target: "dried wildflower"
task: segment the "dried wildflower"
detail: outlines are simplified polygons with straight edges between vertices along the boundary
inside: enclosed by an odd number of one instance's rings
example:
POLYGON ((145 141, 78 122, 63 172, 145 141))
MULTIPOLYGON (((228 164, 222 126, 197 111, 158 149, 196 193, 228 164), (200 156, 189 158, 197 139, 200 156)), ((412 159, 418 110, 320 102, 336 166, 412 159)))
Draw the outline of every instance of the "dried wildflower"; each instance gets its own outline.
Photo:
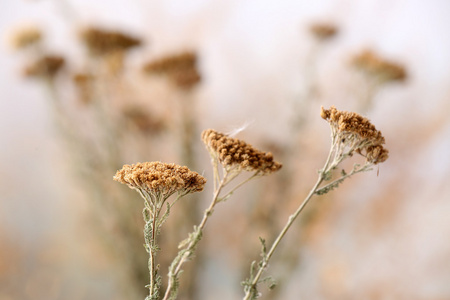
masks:
POLYGON ((26 27, 22 27, 17 29, 11 36, 11 44, 13 48, 18 50, 21 49, 27 48, 30 46, 38 44, 42 39, 42 35, 41 30, 34 26, 28 26, 26 27))
POLYGON ((143 132, 154 133, 161 131, 164 127, 163 121, 154 118, 147 112, 140 107, 134 106, 128 106, 123 111, 123 115, 127 121, 134 125, 138 129, 143 132))
POLYGON ((138 190, 145 194, 152 195, 158 199, 165 200, 177 191, 181 194, 185 194, 202 191, 206 181, 204 177, 195 172, 190 171, 187 167, 183 167, 175 164, 170 164, 159 162, 146 162, 144 163, 138 163, 131 165, 124 165, 122 169, 117 172, 114 177, 114 180, 124 184, 127 184, 130 188, 138 190))
POLYGON ((395 62, 386 60, 369 50, 366 50, 353 57, 351 62, 354 66, 372 76, 377 79, 381 82, 396 81, 405 81, 407 77, 407 72, 403 66, 395 62))
POLYGON ((168 56, 152 61, 144 65, 143 69, 147 74, 166 75, 177 87, 188 89, 194 86, 201 81, 201 77, 196 67, 197 63, 197 57, 195 53, 191 52, 185 52, 180 54, 168 56))
POLYGON ((309 29, 310 31, 313 35, 314 36, 320 40, 327 40, 332 38, 337 35, 338 31, 337 27, 331 24, 321 23, 318 23, 311 25, 309 29))
POLYGON ((63 57, 54 55, 47 55, 40 58, 30 65, 25 68, 24 73, 27 77, 33 77, 52 78, 59 72, 64 65, 65 61, 63 57))
POLYGON ((262 152, 254 148, 250 145, 241 140, 229 137, 212 129, 209 129, 202 132, 202 139, 212 157, 216 157, 226 170, 230 170, 236 168, 239 170, 255 171, 265 175, 278 171, 283 165, 273 160, 273 156, 269 151, 268 153, 262 152))
POLYGON ((144 230, 145 249, 149 254, 149 260, 148 264, 150 279, 150 283, 146 286, 149 290, 149 294, 145 299, 159 299, 159 291, 161 284, 161 279, 158 273, 159 266, 156 262, 157 253, 160 249, 157 243, 157 235, 159 235, 162 225, 167 219, 170 213, 172 207, 179 198, 190 193, 202 191, 206 182, 205 178, 197 173, 190 171, 187 167, 183 167, 175 164, 170 164, 158 162, 147 162, 130 165, 124 165, 122 169, 115 174, 114 180, 127 185, 131 188, 137 190, 145 200, 145 206, 143 211, 143 215, 145 223, 144 230), (165 213, 160 214, 163 206, 167 199, 178 191, 178 199, 167 205, 165 213))
POLYGON ((377 130, 373 124, 371 124, 369 120, 354 112, 339 111, 333 105, 328 110, 321 107, 321 117, 330 123, 335 141, 341 142, 340 149, 348 148, 349 150, 348 155, 352 155, 355 152, 365 157, 366 157, 366 162, 376 164, 383 162, 388 158, 388 150, 381 146, 386 142, 381 132, 377 130))
POLYGON ((112 52, 119 51, 125 51, 138 46, 142 44, 141 40, 118 31, 111 31, 102 29, 94 28, 87 28, 81 32, 81 39, 92 55, 101 56, 112 52))

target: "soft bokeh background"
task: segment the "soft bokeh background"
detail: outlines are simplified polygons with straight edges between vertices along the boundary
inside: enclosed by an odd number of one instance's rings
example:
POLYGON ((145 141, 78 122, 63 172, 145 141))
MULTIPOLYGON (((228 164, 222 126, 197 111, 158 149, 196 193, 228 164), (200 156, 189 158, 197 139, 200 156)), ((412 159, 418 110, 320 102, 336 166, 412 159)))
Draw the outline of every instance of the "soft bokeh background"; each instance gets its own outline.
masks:
MULTIPOLYGON (((405 66, 408 73, 407 82, 384 85, 375 95, 370 109, 363 113, 384 133, 391 158, 374 172, 360 175, 348 181, 331 195, 311 203, 307 212, 313 215, 306 229, 294 228, 290 234, 299 240, 295 267, 288 278, 283 277, 284 269, 276 266, 276 260, 282 258, 284 250, 279 253, 268 272, 280 281, 278 299, 450 299, 450 139, 450 87, 450 2, 445 0, 289 1, 143 1, 67 1, 26 1, 0 0, 0 35, 3 41, 0 53, 0 300, 21 299, 119 299, 118 283, 122 276, 90 231, 89 208, 81 186, 71 175, 64 148, 54 127, 44 87, 21 76, 21 69, 26 57, 13 51, 7 41, 12 28, 24 23, 36 24, 43 28, 53 50, 77 57, 82 55, 76 45, 76 30, 82 26, 92 24, 126 30, 149 42, 141 52, 148 58, 185 49, 195 49, 200 57, 200 69, 204 78, 197 92, 200 130, 211 127, 224 132, 248 123, 248 127, 240 136, 259 148, 276 152, 275 145, 282 148, 290 139, 289 122, 296 113, 291 104, 297 101, 307 114, 310 125, 299 145, 297 162, 282 162, 294 166, 302 176, 291 180, 300 187, 292 191, 300 200, 314 180, 328 148, 329 128, 318 116, 320 106, 336 105, 339 109, 359 111, 358 101, 364 94, 364 83, 349 66, 350 57, 367 47, 405 66), (337 37, 312 52, 318 46, 307 29, 315 22, 335 23, 339 31, 337 37), (317 82, 318 90, 315 101, 304 107, 306 85, 312 78, 317 82), (316 54, 311 72, 311 52, 316 54)), ((199 299, 239 299, 242 293, 239 283, 244 277, 236 263, 242 239, 257 239, 241 229, 252 224, 252 218, 236 215, 235 202, 240 210, 249 209, 243 193, 225 203, 204 236, 223 234, 224 238, 204 246, 208 249, 199 286, 199 299)), ((205 160, 198 171, 210 175, 206 152, 197 151, 205 160)), ((253 256, 238 259, 248 263, 258 255, 257 246, 253 256)), ((272 179, 265 178, 251 185, 263 185, 272 179)), ((286 209, 285 216, 297 206, 291 203, 286 209)), ((268 299, 273 299, 265 288, 260 288, 268 299)), ((269 226, 281 227, 283 219, 269 226)), ((142 218, 137 209, 135 218, 142 218)), ((148 160, 162 159, 159 155, 148 160)))

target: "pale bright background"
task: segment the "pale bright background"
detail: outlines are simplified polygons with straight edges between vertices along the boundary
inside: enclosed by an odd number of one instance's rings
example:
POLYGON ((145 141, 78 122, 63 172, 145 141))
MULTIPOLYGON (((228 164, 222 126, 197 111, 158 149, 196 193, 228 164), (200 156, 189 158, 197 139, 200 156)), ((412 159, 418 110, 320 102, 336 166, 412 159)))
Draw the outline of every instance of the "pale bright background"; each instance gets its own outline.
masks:
MULTIPOLYGON (((285 124, 278 121, 289 117, 291 112, 278 104, 280 99, 293 99, 302 93, 302 66, 311 43, 306 27, 314 21, 331 21, 339 26, 339 37, 325 48, 318 66, 318 75, 323 85, 322 105, 347 109, 353 94, 352 77, 345 72, 348 57, 362 48, 370 47, 405 65, 409 75, 407 83, 385 87, 376 97, 376 103, 368 116, 384 134, 391 152, 390 159, 380 167, 379 176, 374 173, 360 175, 358 186, 343 190, 326 224, 326 237, 302 250, 303 264, 280 299, 384 299, 450 299, 450 119, 448 115, 450 108, 450 2, 446 0, 285 1, 179 1, 123 1, 49 1, 0 0, 0 110, 0 300, 12 300, 12 291, 21 290, 21 299, 34 299, 33 294, 45 285, 48 299, 84 299, 109 299, 115 292, 114 276, 102 262, 101 254, 86 253, 83 243, 87 242, 77 229, 82 222, 80 208, 67 200, 76 201, 77 187, 70 181, 45 103, 45 92, 40 86, 21 77, 20 70, 23 59, 8 46, 8 34, 11 28, 24 23, 38 23, 51 36, 54 49, 75 53, 73 24, 103 24, 127 29, 151 41, 147 47, 152 55, 175 49, 196 47, 202 57, 201 69, 206 79, 199 94, 205 106, 205 127, 213 126, 225 131, 248 122, 250 135, 266 136, 275 141, 285 139, 285 124), (370 206, 360 194, 383 197, 389 202, 370 206), (380 224, 365 222, 375 211, 379 214, 380 224), (29 277, 29 270, 46 266, 44 271, 29 277), (21 257, 19 264, 8 265, 8 261, 21 257), (385 293, 376 292, 376 286, 385 286, 385 293), (54 246, 43 252, 39 250, 50 244, 54 246), (75 10, 67 10, 66 4, 75 10)), ((230 272, 220 271, 232 257, 223 255, 209 265, 211 277, 206 279, 204 299, 223 295, 223 299, 240 299, 239 278, 230 278, 230 272)), ((328 135, 327 127, 323 125, 318 142, 323 143, 328 135)))

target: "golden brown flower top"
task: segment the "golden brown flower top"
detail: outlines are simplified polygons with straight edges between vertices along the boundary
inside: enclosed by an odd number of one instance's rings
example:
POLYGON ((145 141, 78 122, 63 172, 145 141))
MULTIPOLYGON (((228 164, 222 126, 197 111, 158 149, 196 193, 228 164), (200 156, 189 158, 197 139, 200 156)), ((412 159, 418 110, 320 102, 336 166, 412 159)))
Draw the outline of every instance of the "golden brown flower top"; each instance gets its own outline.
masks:
POLYGON ((14 49, 23 49, 36 44, 40 42, 42 39, 42 34, 40 29, 34 26, 26 26, 19 28, 17 28, 13 33, 11 36, 11 43, 13 48, 14 46, 14 49))
POLYGON ((354 151, 366 157, 367 162, 375 164, 383 162, 388 158, 388 150, 381 146, 386 142, 381 132, 377 130, 373 124, 366 118, 354 112, 340 111, 333 106, 328 109, 324 109, 322 106, 320 116, 327 121, 328 121, 332 129, 337 135, 337 139, 342 143, 355 147, 354 151))
POLYGON ((324 40, 329 39, 335 36, 338 32, 338 31, 337 27, 331 24, 323 23, 317 23, 312 25, 311 25, 309 29, 312 34, 319 39, 324 40))
POLYGON ((352 64, 356 67, 364 71, 373 76, 375 76, 383 81, 402 81, 406 80, 407 76, 407 72, 403 66, 395 62, 387 60, 379 56, 370 50, 366 50, 353 57, 352 64))
POLYGON ((159 198, 161 196, 165 199, 174 193, 177 192, 184 194, 202 191, 206 182, 205 178, 197 173, 189 170, 187 167, 174 164, 170 164, 159 162, 146 162, 129 165, 124 165, 122 169, 117 172, 114 177, 114 180, 127 185, 131 188, 140 190, 149 194, 155 195, 159 198))
POLYGON ((273 160, 273 156, 270 152, 266 153, 256 149, 252 146, 241 140, 230 137, 222 133, 220 133, 212 129, 209 129, 202 132, 202 139, 212 156, 219 158, 218 159, 225 169, 230 169, 236 167, 248 171, 253 171, 260 172, 265 175, 278 171, 283 165, 273 160))
POLYGON ((25 68, 24 74, 29 77, 38 77, 51 78, 55 76, 61 69, 64 65, 65 61, 63 57, 55 55, 45 55, 40 58, 25 68))
POLYGON ((165 75, 177 86, 181 88, 188 89, 194 86, 201 81, 201 77, 196 66, 198 60, 197 55, 193 52, 187 51, 182 53, 163 57, 145 64, 143 68, 144 72, 150 74, 165 75))
POLYGON ((165 126, 163 119, 159 118, 159 119, 153 116, 143 108, 138 106, 131 105, 126 107, 122 110, 122 114, 126 122, 134 126, 134 127, 142 132, 149 133, 153 133, 155 134, 162 131, 165 126))
POLYGON ((131 48, 139 46, 142 44, 141 40, 118 31, 107 30, 103 29, 93 28, 87 28, 81 32, 80 36, 85 45, 92 54, 100 56, 108 54, 112 52, 129 50, 131 48))

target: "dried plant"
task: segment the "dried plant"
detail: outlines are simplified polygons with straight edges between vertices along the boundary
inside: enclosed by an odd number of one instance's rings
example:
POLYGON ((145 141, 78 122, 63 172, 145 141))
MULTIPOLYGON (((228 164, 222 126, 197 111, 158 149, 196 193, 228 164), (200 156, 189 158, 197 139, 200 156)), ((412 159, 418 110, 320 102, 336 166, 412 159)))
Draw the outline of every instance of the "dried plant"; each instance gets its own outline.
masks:
POLYGON ((327 158, 323 168, 320 169, 318 179, 306 197, 294 213, 290 215, 287 222, 268 251, 265 240, 261 239, 262 247, 261 259, 259 263, 253 262, 250 271, 250 277, 243 282, 245 294, 244 300, 255 299, 260 296, 257 288, 259 283, 269 282, 269 287, 273 288, 274 282, 270 277, 265 278, 261 278, 263 272, 267 269, 269 261, 285 235, 313 195, 323 195, 336 188, 346 179, 353 175, 361 172, 370 171, 374 165, 385 161, 388 157, 388 151, 382 146, 385 141, 380 131, 376 130, 375 126, 370 123, 370 121, 356 113, 340 111, 333 107, 328 110, 322 107, 320 116, 329 122, 331 130, 331 147, 327 158), (337 169, 341 162, 357 153, 366 158, 364 165, 355 164, 352 170, 348 173, 343 168, 338 178, 325 185, 321 186, 323 182, 330 181, 333 177, 333 171, 337 169))
MULTIPOLYGON (((94 25, 79 32, 79 41, 87 51, 83 68, 73 68, 69 56, 52 55, 44 46, 43 35, 36 27, 19 33, 13 43, 17 49, 27 49, 32 59, 24 72, 29 78, 43 79, 49 89, 56 126, 67 145, 67 152, 73 155, 73 167, 85 185, 83 189, 89 193, 93 213, 107 211, 107 226, 96 228, 99 237, 117 257, 113 264, 122 264, 122 272, 132 278, 122 283, 129 289, 124 292, 131 300, 130 290, 136 290, 136 298, 141 296, 139 288, 149 281, 147 299, 196 299, 197 268, 204 256, 199 245, 205 226, 218 204, 230 198, 239 187, 256 178, 278 172, 282 165, 275 161, 272 154, 260 151, 243 141, 211 129, 202 132, 202 140, 210 155, 213 168, 213 195, 210 205, 201 215, 198 205, 200 196, 191 197, 190 201, 178 201, 182 196, 203 190, 206 179, 186 167, 158 162, 124 165, 113 178, 139 192, 135 193, 124 187, 110 182, 110 174, 122 166, 125 161, 143 161, 150 157, 165 157, 165 149, 179 149, 173 161, 180 161, 191 169, 197 169, 199 157, 194 152, 200 116, 196 110, 195 91, 201 86, 203 78, 199 70, 200 55, 192 50, 169 54, 145 64, 136 74, 144 72, 149 80, 159 77, 168 82, 169 97, 156 103, 157 108, 166 105, 168 113, 158 113, 150 101, 138 103, 134 99, 140 91, 134 91, 127 85, 129 66, 126 59, 131 49, 141 49, 145 41, 118 30, 107 30, 94 25), (139 246, 142 242, 142 220, 134 217, 140 197, 144 198, 144 235, 145 247, 150 257, 146 265, 147 256, 139 246), (67 99, 66 86, 59 83, 68 78, 77 99, 67 99), (193 224, 198 224, 185 240, 180 243, 178 253, 173 240, 178 243, 193 224), (167 282, 162 280, 161 266, 169 268, 167 282), (193 258, 197 256, 194 264, 184 265, 193 258), (179 203, 173 213, 170 208, 179 203), (159 235, 164 222, 163 234, 159 235)), ((318 182, 281 232, 277 231, 276 221, 281 219, 282 209, 274 210, 298 200, 291 194, 299 175, 297 165, 291 162, 298 156, 298 144, 306 130, 310 116, 306 113, 318 97, 319 86, 313 72, 318 58, 319 48, 314 48, 304 85, 306 92, 296 108, 295 122, 290 130, 290 140, 284 145, 270 145, 271 149, 279 147, 276 157, 285 164, 278 177, 267 185, 253 187, 251 194, 263 194, 267 201, 257 209, 267 216, 265 227, 270 227, 266 239, 262 239, 262 260, 252 264, 250 277, 244 282, 245 299, 253 299, 259 296, 258 285, 263 282, 273 283, 270 278, 262 278, 270 259, 294 221, 312 196, 324 194, 336 188, 347 178, 357 173, 370 170, 373 166, 386 160, 388 156, 381 133, 366 119, 358 114, 339 111, 335 108, 322 109, 321 115, 330 125, 332 132, 332 146, 325 166, 320 170, 318 182), (364 156, 365 162, 348 171, 335 172, 344 160, 357 155, 364 156), (273 195, 265 192, 274 185, 280 199, 273 200, 273 195), (266 240, 275 240, 270 248, 266 246, 266 240)), ((402 81, 407 77, 405 69, 395 63, 386 61, 369 52, 353 59, 353 66, 378 83, 402 81)), ((339 33, 339 28, 331 24, 317 23, 308 28, 313 37, 317 47, 322 47, 339 33)), ((288 258, 297 255, 296 248, 279 262, 296 267, 288 258)), ((244 248, 237 260, 242 260, 247 251, 244 248)), ((252 223, 249 227, 256 227, 261 224, 252 223)), ((287 270, 284 278, 290 278, 287 270)), ((153 96, 143 95, 146 100, 153 96)))
POLYGON ((137 190, 144 200, 144 206, 143 214, 145 222, 144 232, 145 242, 145 247, 150 256, 148 266, 150 272, 149 295, 145 299, 159 299, 159 289, 161 285, 161 276, 158 274, 159 268, 156 263, 156 255, 159 250, 157 242, 157 236, 160 232, 161 226, 167 219, 173 205, 182 197, 190 193, 202 191, 206 182, 205 178, 195 172, 190 171, 187 167, 183 167, 173 164, 167 164, 159 162, 153 162, 149 163, 139 163, 132 165, 126 165, 115 174, 114 180, 127 185, 131 188, 137 190), (177 197, 172 203, 168 203, 163 214, 161 212, 169 197, 177 192, 177 197))
MULTIPOLYGON (((374 165, 384 162, 388 157, 388 152, 383 146, 385 141, 382 135, 369 120, 356 113, 337 110, 333 105, 329 110, 322 107, 320 115, 331 125, 331 147, 324 166, 320 171, 317 181, 304 200, 291 216, 268 250, 264 239, 260 238, 262 245, 262 258, 259 263, 253 262, 251 266, 250 277, 243 283, 246 300, 259 298, 258 286, 260 283, 269 282, 272 288, 275 282, 269 277, 261 278, 271 258, 285 235, 313 195, 323 195, 336 188, 346 179, 358 173, 371 170, 374 165), (333 173, 344 160, 353 156, 357 153, 365 158, 364 165, 357 164, 348 172, 342 169, 338 177, 333 173), (326 184, 322 183, 332 180, 326 184)), ((204 212, 202 220, 179 246, 180 251, 169 267, 168 283, 163 300, 176 299, 179 289, 179 278, 184 264, 192 258, 203 235, 203 231, 217 204, 226 201, 238 187, 259 176, 269 175, 280 170, 282 165, 274 160, 272 154, 260 151, 243 141, 208 128, 202 134, 202 140, 210 154, 213 171, 214 192, 210 205, 204 212), (243 172, 250 172, 251 175, 224 193, 224 188, 243 172)), ((155 162, 126 166, 116 173, 114 179, 138 191, 145 200, 144 217, 146 223, 144 231, 146 250, 150 255, 149 265, 150 274, 149 295, 146 299, 158 300, 161 281, 155 262, 156 252, 160 250, 157 245, 156 238, 162 224, 166 220, 173 205, 180 197, 192 192, 201 191, 206 181, 202 176, 176 165, 155 162), (160 216, 161 210, 168 197, 178 191, 178 198, 167 206, 164 214, 160 216)))
POLYGON ((152 75, 152 74, 166 76, 170 81, 172 83, 179 88, 188 90, 196 86, 201 81, 201 77, 197 68, 197 55, 193 52, 189 51, 178 54, 166 56, 156 60, 151 61, 144 65, 143 69, 147 74, 152 75))
POLYGON ((102 29, 94 27, 90 27, 81 31, 80 36, 81 40, 92 55, 97 56, 103 56, 111 53, 116 52, 126 51, 132 48, 140 46, 142 44, 141 40, 124 33, 117 31, 102 29))
POLYGON ((42 41, 43 37, 41 30, 37 27, 33 25, 28 25, 26 26, 22 26, 16 29, 11 35, 10 39, 10 43, 13 48, 17 50, 22 50, 38 44, 42 41))
POLYGON ((353 68, 363 75, 365 83, 365 95, 362 99, 360 109, 366 111, 371 108, 374 96, 381 87, 389 83, 401 83, 406 81, 408 77, 407 69, 400 63, 386 59, 378 54, 371 50, 364 50, 351 58, 351 64, 353 68))
POLYGON ((316 37, 317 39, 322 40, 328 40, 334 37, 338 34, 338 29, 335 25, 327 23, 315 23, 311 25, 309 29, 312 35, 316 37))

